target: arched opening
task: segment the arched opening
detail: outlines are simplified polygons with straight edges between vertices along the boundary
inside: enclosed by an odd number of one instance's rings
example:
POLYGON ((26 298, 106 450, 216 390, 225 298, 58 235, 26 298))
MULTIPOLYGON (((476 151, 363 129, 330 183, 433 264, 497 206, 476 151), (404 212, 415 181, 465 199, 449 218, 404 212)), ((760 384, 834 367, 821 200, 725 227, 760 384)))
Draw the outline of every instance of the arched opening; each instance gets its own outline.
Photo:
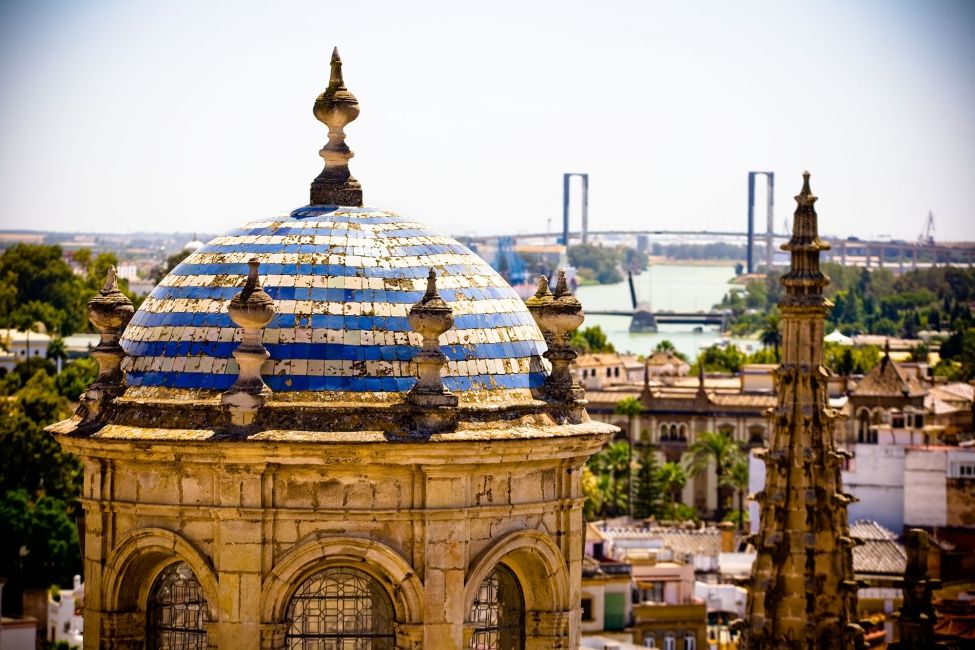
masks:
POLYGON ((499 563, 480 584, 471 608, 469 619, 474 626, 470 648, 478 650, 520 650, 524 647, 525 625, 525 612, 524 597, 517 579, 513 572, 499 563))
POLYGON ((209 609, 202 586, 187 562, 180 561, 167 565, 155 579, 150 589, 146 609, 146 640, 148 650, 204 650, 207 646, 206 623, 210 620, 209 609))
POLYGON ((360 570, 342 566, 334 566, 319 571, 306 578, 296 589, 287 605, 285 638, 287 650, 307 650, 322 648, 367 648, 371 650, 393 650, 395 642, 393 606, 388 594, 375 578, 360 570))

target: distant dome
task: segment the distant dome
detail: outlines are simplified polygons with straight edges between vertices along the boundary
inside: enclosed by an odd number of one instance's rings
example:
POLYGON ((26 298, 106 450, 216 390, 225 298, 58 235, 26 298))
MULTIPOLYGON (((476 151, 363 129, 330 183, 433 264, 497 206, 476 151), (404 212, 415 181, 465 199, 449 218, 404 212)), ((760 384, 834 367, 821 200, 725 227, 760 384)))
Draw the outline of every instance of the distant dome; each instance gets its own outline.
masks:
POLYGON ((232 355, 241 338, 227 311, 228 301, 239 292, 247 273, 247 261, 255 256, 260 262, 261 283, 279 310, 262 337, 271 357, 261 369, 266 382, 276 392, 300 391, 405 392, 417 381, 410 362, 423 339, 409 327, 407 313, 423 294, 429 269, 435 268, 440 295, 452 308, 456 324, 443 335, 441 350, 448 357, 443 383, 454 392, 537 388, 543 383, 546 371, 541 358, 545 342, 521 298, 486 262, 455 240, 393 213, 358 207, 310 206, 296 210, 288 217, 254 222, 213 240, 186 258, 155 288, 132 319, 120 342, 128 356, 123 364, 129 386, 225 390, 233 384, 239 371, 232 355))
POLYGON ((194 252, 201 248, 205 246, 204 242, 197 239, 194 239, 184 244, 183 249, 184 251, 188 250, 194 252))

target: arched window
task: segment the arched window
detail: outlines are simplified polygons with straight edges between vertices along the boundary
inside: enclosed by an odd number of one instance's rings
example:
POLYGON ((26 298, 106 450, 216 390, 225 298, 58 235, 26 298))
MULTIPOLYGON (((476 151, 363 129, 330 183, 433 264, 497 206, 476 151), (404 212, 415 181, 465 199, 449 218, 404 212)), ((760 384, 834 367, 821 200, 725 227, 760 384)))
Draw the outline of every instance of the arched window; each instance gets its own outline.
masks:
POLYGON ((676 645, 676 636, 672 633, 669 632, 665 634, 664 639, 663 650, 677 650, 676 645))
POLYGON ((690 632, 686 632, 684 635, 684 650, 696 650, 696 636, 690 632))
POLYGON ((470 620, 475 626, 470 647, 477 650, 521 650, 524 646, 524 600, 516 576, 506 567, 499 565, 481 583, 471 609, 470 620))
POLYGON ((687 424, 681 424, 679 428, 679 439, 683 442, 687 440, 687 424))
POLYGON ((671 424, 670 429, 670 439, 673 440, 677 440, 678 438, 678 428, 676 424, 671 424))
POLYGON ((385 590, 373 577, 359 570, 345 567, 331 567, 315 573, 302 582, 288 603, 286 641, 288 650, 309 650, 323 648, 367 648, 371 650, 392 650, 395 644, 392 603, 385 590))
POLYGON ((659 441, 665 441, 669 439, 668 428, 667 423, 661 423, 659 426, 659 441))
POLYGON ((204 650, 207 646, 207 634, 204 624, 210 620, 208 607, 201 585, 187 563, 181 561, 169 565, 157 576, 150 590, 147 606, 147 647, 151 650, 183 649, 188 650, 204 650))

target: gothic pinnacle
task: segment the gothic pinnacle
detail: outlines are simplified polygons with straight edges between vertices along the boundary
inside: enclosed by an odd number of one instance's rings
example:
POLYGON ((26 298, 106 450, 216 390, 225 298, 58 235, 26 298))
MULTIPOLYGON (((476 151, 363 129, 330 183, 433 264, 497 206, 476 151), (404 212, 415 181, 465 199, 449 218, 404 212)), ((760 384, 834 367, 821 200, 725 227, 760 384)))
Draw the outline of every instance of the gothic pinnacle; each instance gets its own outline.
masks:
POLYGON ((317 205, 363 206, 361 184, 351 175, 348 165, 349 161, 354 155, 345 142, 346 137, 344 127, 359 116, 359 105, 357 99, 345 86, 342 71, 342 63, 337 47, 333 50, 330 66, 330 79, 327 89, 316 99, 313 111, 316 118, 328 127, 328 142, 320 152, 325 164, 324 168, 311 184, 310 204, 317 205))

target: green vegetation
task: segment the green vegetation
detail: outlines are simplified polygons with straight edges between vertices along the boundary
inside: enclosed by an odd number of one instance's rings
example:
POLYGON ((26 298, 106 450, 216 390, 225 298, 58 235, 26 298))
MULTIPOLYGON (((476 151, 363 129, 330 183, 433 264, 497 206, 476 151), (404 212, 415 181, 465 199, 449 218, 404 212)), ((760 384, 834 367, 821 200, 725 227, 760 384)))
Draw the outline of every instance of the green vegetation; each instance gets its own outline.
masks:
MULTIPOLYGON (((868 334, 917 339, 926 331, 931 344, 941 343, 940 355, 942 360, 934 370, 937 375, 963 381, 975 378, 975 319, 971 307, 975 301, 975 268, 942 266, 916 270, 896 276, 889 270, 846 267, 833 263, 825 263, 822 270, 832 279, 824 292, 835 304, 827 316, 828 330, 834 328, 847 335, 868 334)), ((763 279, 750 279, 743 289, 732 289, 716 307, 730 309, 733 317, 730 326, 731 333, 737 335, 759 334, 765 348, 776 349, 781 342, 781 335, 777 335, 778 317, 776 306, 782 291, 779 272, 773 272, 763 279)), ((876 364, 874 349, 827 349, 828 364, 835 372, 866 372, 876 364)), ((742 362, 728 353, 719 354, 708 352, 704 363, 707 369, 736 371, 742 362)), ((912 354, 917 359, 927 358, 923 347, 912 354)))
POLYGON ((597 325, 574 331, 569 339, 569 344, 578 354, 601 353, 610 353, 615 352, 615 348, 608 340, 607 336, 600 326, 597 325))
MULTIPOLYGON (((17 244, 5 250, 0 257, 0 327, 15 328, 23 331, 34 330, 38 322, 42 323, 48 332, 65 336, 87 329, 86 301, 102 287, 109 267, 118 263, 115 254, 103 253, 93 257, 90 250, 83 249, 74 253, 73 259, 84 271, 83 275, 75 275, 58 246, 17 244)), ((137 308, 141 301, 129 294, 126 281, 119 279, 120 288, 127 293, 137 308)))
POLYGON ((635 273, 645 270, 648 264, 648 259, 645 254, 628 247, 606 247, 587 244, 581 244, 568 247, 567 252, 569 263, 575 267, 581 283, 613 284, 623 280, 620 268, 629 269, 635 273))
MULTIPOLYGON (((747 246, 718 242, 702 244, 667 244, 653 243, 651 247, 652 256, 664 256, 672 259, 687 260, 744 260, 747 255, 747 246)), ((756 251, 761 259, 764 255, 764 247, 761 247, 760 251, 756 251)))
POLYGON ((25 587, 46 587, 55 582, 70 584, 73 575, 81 572, 81 561, 75 517, 81 514, 77 499, 81 486, 81 466, 74 457, 64 452, 50 434, 43 431, 45 426, 68 416, 72 410, 69 399, 75 399, 97 373, 97 364, 90 360, 80 360, 68 365, 60 375, 54 377, 54 364, 47 360, 33 358, 19 364, 0 381, 0 488, 0 528, 4 533, 0 538, 0 573, 10 580, 4 591, 4 602, 8 612, 19 612, 19 592, 25 587))
POLYGON ((741 453, 737 443, 727 434, 719 432, 703 432, 689 448, 685 457, 685 462, 689 476, 693 477, 706 471, 713 462, 718 482, 717 518, 722 520, 724 513, 725 500, 723 490, 726 486, 724 477, 732 465, 736 463, 741 453))

